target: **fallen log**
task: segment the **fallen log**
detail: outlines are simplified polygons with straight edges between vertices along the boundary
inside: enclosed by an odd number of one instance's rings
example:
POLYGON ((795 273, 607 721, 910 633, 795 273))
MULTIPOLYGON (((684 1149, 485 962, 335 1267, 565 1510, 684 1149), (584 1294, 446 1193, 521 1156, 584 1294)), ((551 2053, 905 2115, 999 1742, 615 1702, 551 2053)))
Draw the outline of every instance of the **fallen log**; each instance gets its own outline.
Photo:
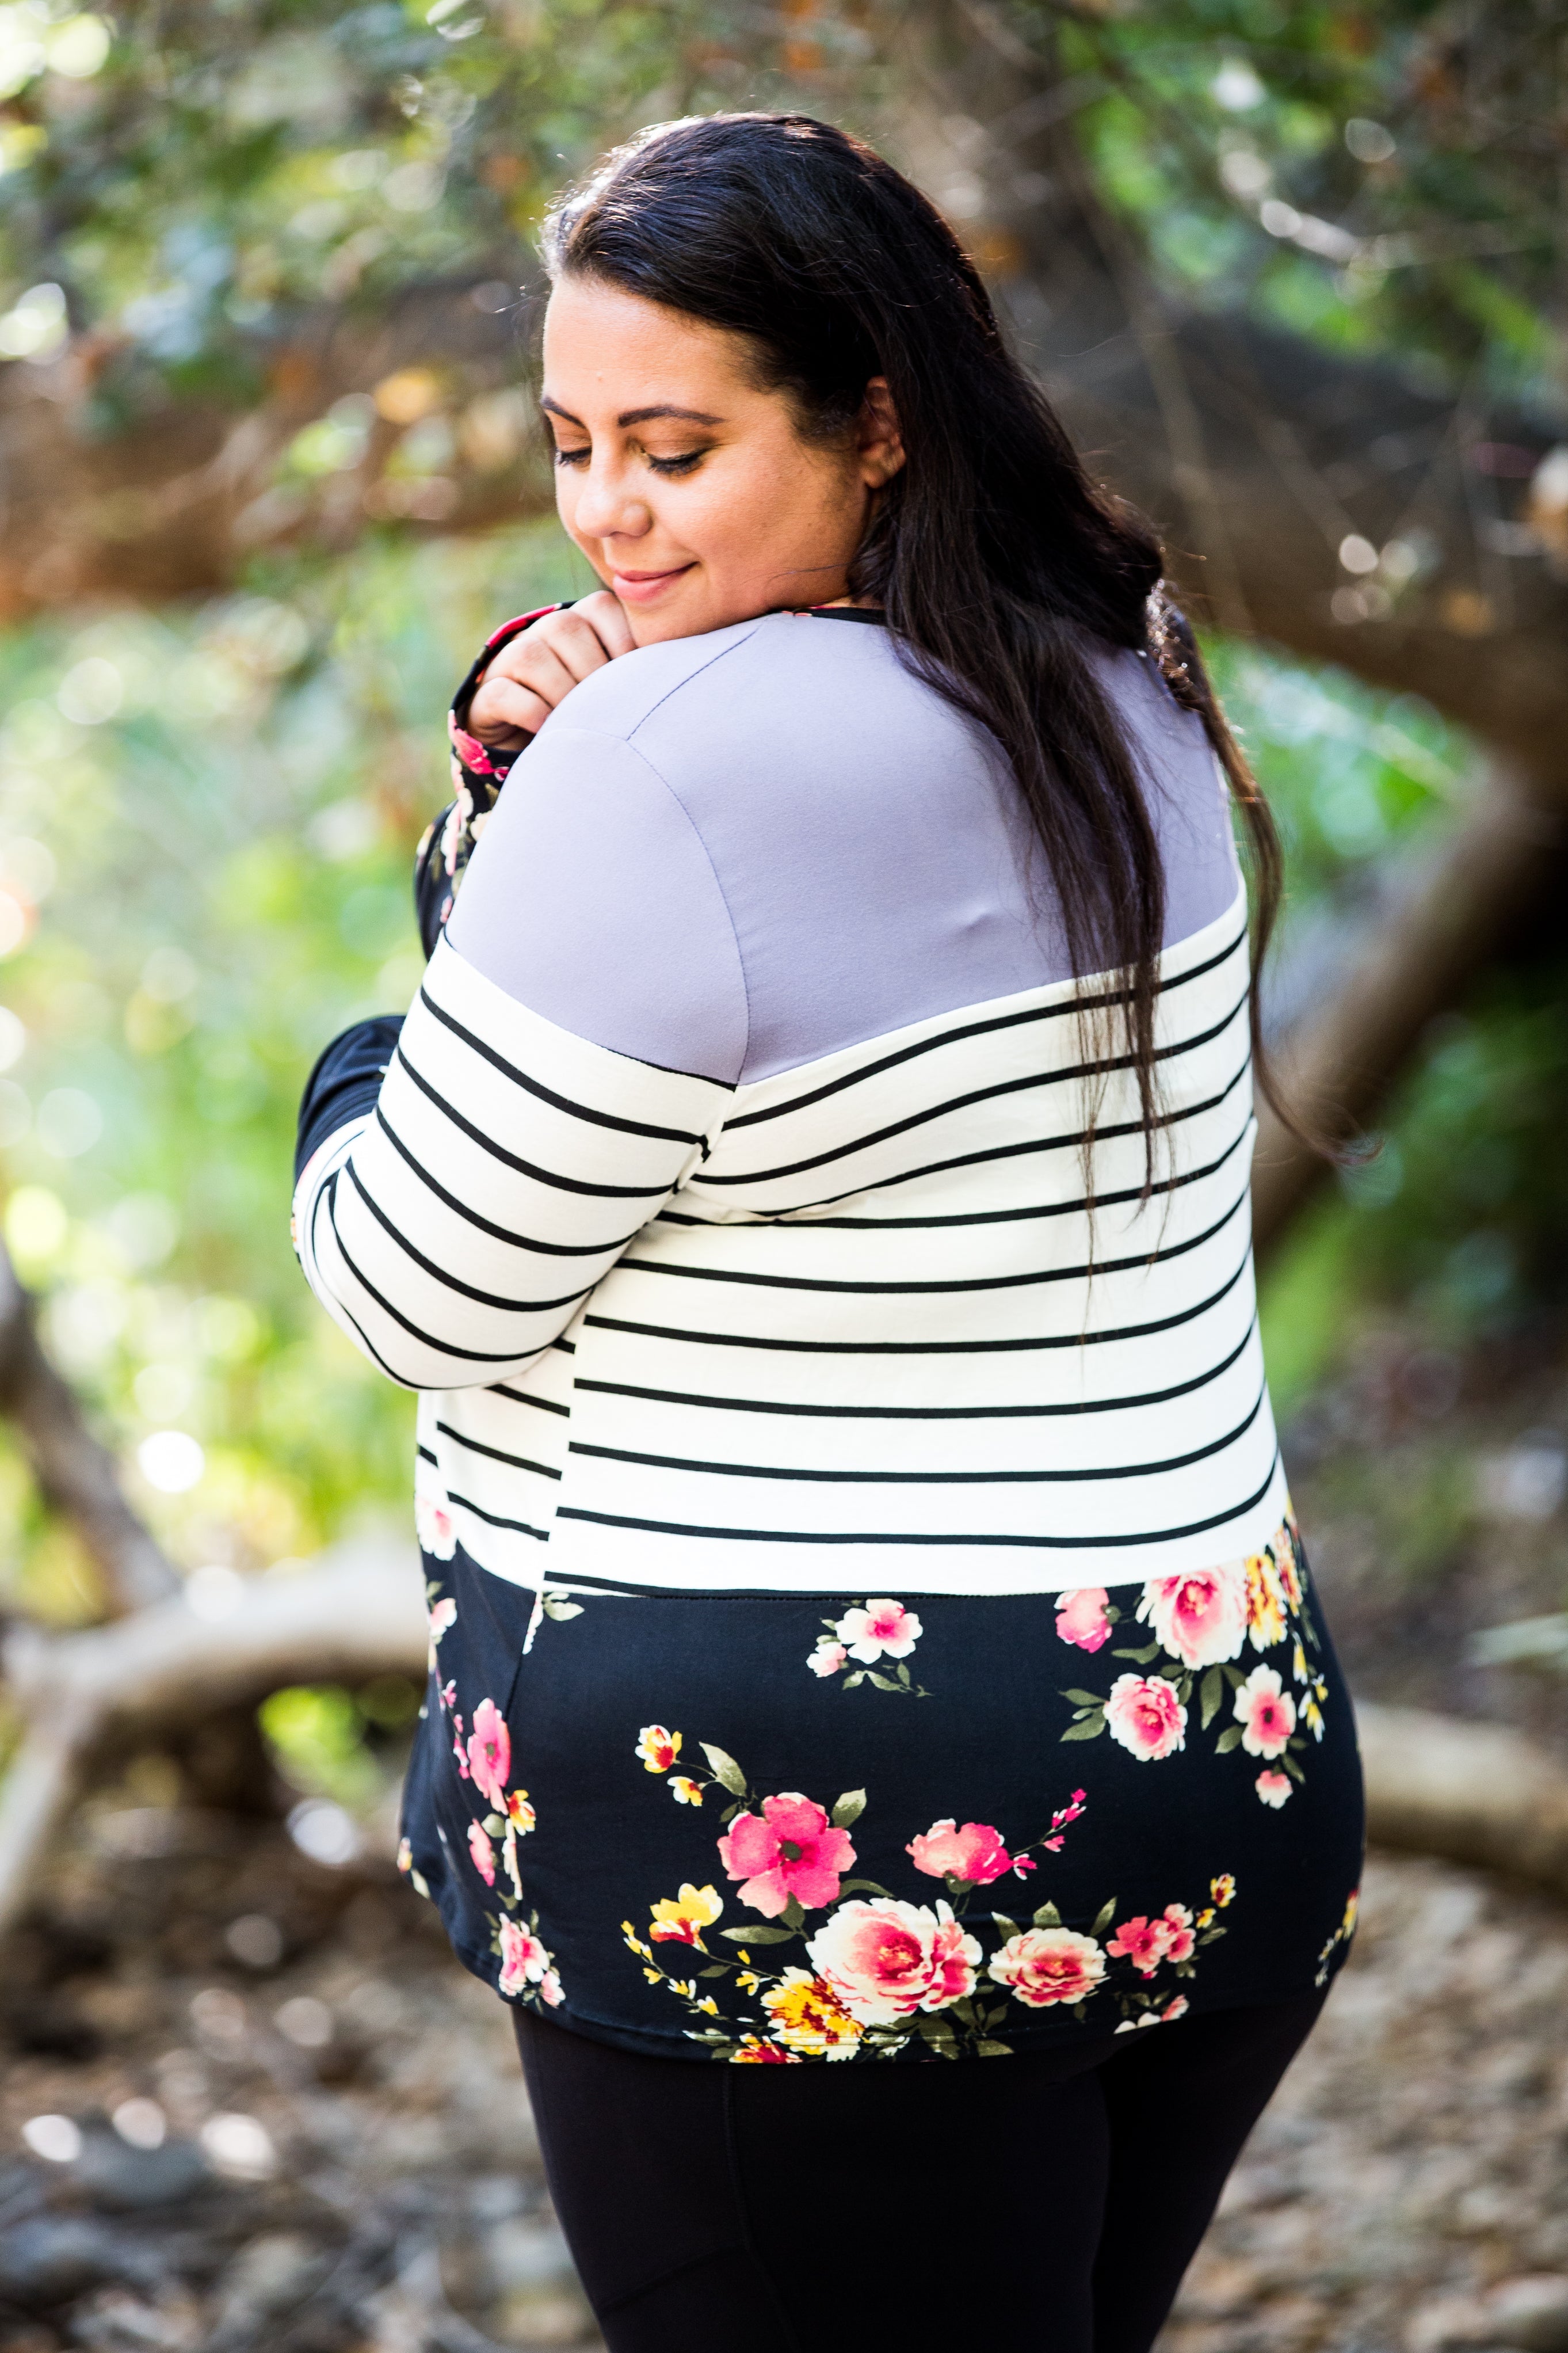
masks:
POLYGON ((1458 1719, 1428 1711, 1357 1702, 1356 1712, 1366 1778, 1370 1842, 1501 1872, 1568 1896, 1568 1766, 1539 1743, 1506 1726, 1458 1719))
POLYGON ((217 1620, 200 1614, 184 1592, 102 1626, 55 1637, 26 1624, 12 1629, 1 1654, 8 1699, 23 1716, 24 1729, 0 1786, 0 1934, 20 1915, 52 1838, 106 1757, 153 1746, 161 1736, 227 1706, 257 1704, 274 1690, 300 1682, 363 1682, 385 1672, 424 1676, 428 1633, 417 1556, 389 1543, 346 1545, 295 1576, 235 1580, 231 1607, 217 1620))

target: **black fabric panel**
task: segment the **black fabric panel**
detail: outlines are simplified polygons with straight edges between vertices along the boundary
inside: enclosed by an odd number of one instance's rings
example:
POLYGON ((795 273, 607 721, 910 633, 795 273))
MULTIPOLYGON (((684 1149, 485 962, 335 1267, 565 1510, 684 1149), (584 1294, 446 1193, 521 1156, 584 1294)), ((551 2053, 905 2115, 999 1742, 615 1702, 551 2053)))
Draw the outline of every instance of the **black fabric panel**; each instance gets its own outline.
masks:
POLYGON ((374 1107, 402 1029, 404 1017, 388 1015, 366 1019, 340 1034, 322 1051, 307 1080, 300 1108, 295 1159, 295 1181, 313 1153, 334 1132, 374 1107))

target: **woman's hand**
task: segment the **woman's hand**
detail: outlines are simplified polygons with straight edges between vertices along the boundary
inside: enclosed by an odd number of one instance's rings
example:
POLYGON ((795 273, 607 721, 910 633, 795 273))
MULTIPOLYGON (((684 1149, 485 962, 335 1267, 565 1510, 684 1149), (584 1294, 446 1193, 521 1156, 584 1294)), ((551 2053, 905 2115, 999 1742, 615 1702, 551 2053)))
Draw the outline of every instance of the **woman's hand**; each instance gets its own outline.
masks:
POLYGON ((563 610, 544 615, 499 651, 472 698, 466 723, 468 731, 489 747, 509 749, 536 732, 574 687, 608 661, 633 649, 634 641, 625 610, 610 590, 599 590, 563 610))

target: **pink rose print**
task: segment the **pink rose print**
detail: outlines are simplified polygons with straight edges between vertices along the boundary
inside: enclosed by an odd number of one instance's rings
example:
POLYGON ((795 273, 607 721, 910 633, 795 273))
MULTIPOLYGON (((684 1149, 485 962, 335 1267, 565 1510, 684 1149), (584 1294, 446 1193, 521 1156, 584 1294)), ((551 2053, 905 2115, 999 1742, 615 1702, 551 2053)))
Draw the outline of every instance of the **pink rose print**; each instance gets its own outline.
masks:
POLYGON ((970 1822, 959 1829, 950 1818, 933 1824, 928 1834, 919 1835, 905 1848, 920 1872, 934 1877, 948 1877, 975 1884, 988 1884, 1013 1870, 1020 1874, 1036 1867, 1031 1860, 1008 1854, 998 1830, 970 1822))
POLYGON ((498 1983, 500 1994, 510 1997, 517 1995, 530 1984, 540 1984, 551 1966, 551 1956, 536 1935, 504 1915, 499 1925, 502 1967, 498 1983))
POLYGON ((806 1662, 813 1672, 820 1678, 825 1679, 840 1672, 845 1666, 848 1654, 843 1643, 825 1636, 819 1639, 817 1648, 808 1658, 806 1662))
POLYGON ((731 1878, 742 1881, 739 1899, 771 1919, 784 1912, 792 1896, 808 1910, 831 1904, 839 1896, 841 1873, 854 1863, 857 1854, 847 1831, 831 1827, 826 1810, 799 1793, 785 1792, 763 1799, 762 1816, 742 1812, 718 1843, 721 1859, 731 1878))
POLYGON ((467 1743, 467 1760, 476 1787, 498 1810, 504 1810, 507 1803, 505 1785, 510 1767, 510 1742, 507 1724, 493 1702, 488 1697, 480 1701, 475 1712, 473 1731, 467 1743))
POLYGON ((968 1996, 974 1988, 981 1947, 942 1901, 933 1910, 889 1897, 868 1902, 858 1899, 844 1904, 809 1943, 806 1950, 813 1966, 852 2017, 864 2025, 890 2025, 921 2010, 935 2011, 968 1996))
POLYGON ((1163 1648, 1192 1670, 1237 1657, 1242 1646, 1247 1624, 1247 1592, 1245 1563, 1232 1562, 1213 1569, 1147 1581, 1137 1611, 1139 1619, 1148 1623, 1163 1648))
POLYGON ((422 1550, 437 1559, 452 1559, 456 1549, 455 1524, 445 1499, 427 1493, 416 1493, 415 1511, 416 1538, 422 1550))
POLYGON ((993 1957, 987 1973, 1029 2008, 1042 2009, 1062 2003, 1074 2004, 1092 1994, 1105 1974, 1105 1956, 1094 1939, 1061 1926, 1026 1929, 1008 1939, 993 1957))
POLYGON ((493 1887, 495 1883, 495 1859, 494 1851, 489 1839, 479 1823, 471 1821, 468 1830, 468 1843, 471 1860, 487 1886, 493 1887))
POLYGON ((1279 1672, 1266 1666, 1257 1667, 1235 1694, 1234 1712, 1244 1726, 1240 1746, 1250 1755, 1271 1761, 1284 1752, 1296 1725, 1295 1700, 1284 1691, 1279 1672))
POLYGON ((1263 1803, 1274 1810, 1281 1809, 1292 1793, 1291 1784, 1288 1775, 1273 1769, 1264 1769, 1257 1778, 1255 1786, 1258 1796, 1263 1803))
POLYGON ((1061 1640, 1091 1653, 1100 1650, 1110 1638, 1113 1628, 1105 1613, 1109 1598, 1107 1588, 1091 1587, 1071 1590, 1058 1595, 1057 1604, 1056 1630, 1061 1640))
POLYGON ((837 1622, 835 1631, 851 1657, 864 1664, 874 1664, 884 1656, 896 1660, 909 1657, 923 1630, 921 1620, 894 1599, 871 1598, 863 1608, 853 1608, 837 1622))
POLYGON ((1142 1677, 1128 1672, 1117 1678, 1105 1703, 1105 1721, 1112 1737, 1142 1761, 1158 1761, 1184 1747, 1184 1734, 1187 1713, 1178 1701, 1174 1686, 1160 1676, 1142 1677))
POLYGON ((437 1647, 445 1631, 457 1620, 457 1605, 455 1599, 446 1596, 430 1609, 428 1625, 429 1636, 427 1660, 428 1672, 437 1672, 437 1647))
POLYGON ((1130 1958, 1135 1970, 1145 1976, 1151 1976, 1167 1954, 1170 1938, 1169 1926, 1165 1920, 1140 1915, 1122 1923, 1116 1936, 1105 1948, 1110 1957, 1130 1958))
POLYGON ((1173 1964, 1179 1964, 1190 1958, 1195 1945, 1193 1913, 1187 1906, 1173 1903, 1166 1907, 1163 1918, 1167 1933, 1166 1957, 1173 1964))
POLYGON ((1177 1997, 1162 2010, 1160 2016, 1161 2022, 1172 2022, 1185 2015, 1191 2006, 1185 1996, 1177 1997))
POLYGON ((559 2006, 563 1998, 563 1989, 557 1970, 552 1967, 546 1969, 540 1982, 540 1991, 542 2000, 550 2007, 559 2006))

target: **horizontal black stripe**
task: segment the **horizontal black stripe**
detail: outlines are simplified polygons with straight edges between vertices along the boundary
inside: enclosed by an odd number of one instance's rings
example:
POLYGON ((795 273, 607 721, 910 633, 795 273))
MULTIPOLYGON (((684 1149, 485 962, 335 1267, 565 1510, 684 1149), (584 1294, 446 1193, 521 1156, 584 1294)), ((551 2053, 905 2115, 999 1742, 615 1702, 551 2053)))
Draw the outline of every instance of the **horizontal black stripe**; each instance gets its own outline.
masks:
MULTIPOLYGON (((1105 1075, 1135 1067, 1135 1056, 1124 1055, 1032 1073, 948 1099, 843 1145, 796 1162, 729 1177, 705 1171, 703 1181, 707 1187, 759 1184, 797 1175, 853 1156, 937 1120, 1022 1092, 1105 1075)), ((1160 1062, 1191 1052, 1219 1037, 1246 1008, 1249 990, 1211 1029, 1155 1052, 1153 1061, 1160 1062)), ((742 1124, 739 1120, 728 1124, 726 1134, 742 1124)))
POLYGON ((488 1393, 500 1396, 519 1403, 570 1419, 571 1408, 555 1400, 516 1390, 500 1382, 490 1386, 488 1393))
POLYGON ((1249 1198, 1245 1187, 1220 1218, 1198 1233, 1162 1250, 1066 1267, 1000 1276, 914 1282, 858 1282, 765 1274, 746 1270, 679 1264, 626 1256, 620 1262, 623 1268, 668 1277, 828 1295, 884 1296, 965 1294, 1103 1277, 1125 1271, 1147 1269, 1184 1256, 1214 1238, 1234 1218, 1249 1198))
POLYGON ((1075 1536, 1032 1535, 820 1532, 722 1527, 658 1522, 562 1505, 555 1516, 629 1531, 729 1541, 807 1545, 852 1545, 1081 1550, 1107 1550, 1174 1542, 1227 1525, 1257 1506, 1272 1484, 1279 1459, 1277 1449, 1266 1478, 1254 1493, 1225 1511, 1184 1525, 1139 1533, 1075 1536))
POLYGON ((731 1396, 721 1397, 582 1377, 574 1386, 584 1391, 713 1410, 748 1412, 811 1419, 935 1421, 1052 1418, 1113 1411, 1131 1411, 1163 1404, 1193 1393, 1218 1378, 1237 1363, 1253 1336, 1258 1320, 1255 1314, 1237 1345, 1215 1365, 1181 1383, 1155 1391, 1132 1396, 1026 1405, 921 1407, 821 1404, 764 1400, 731 1396))
POLYGON ((563 1475, 560 1470, 501 1450, 478 1440, 437 1419, 436 1425, 438 1431, 467 1451, 482 1455, 507 1465, 558 1481, 563 1475))
MULTIPOLYGON (((1124 988, 971 1022, 897 1050, 784 1103, 726 1121, 726 1133, 791 1114, 920 1057, 975 1038, 1000 1033, 1034 1023, 1100 1010, 1128 1003, 1133 992, 1124 988)), ((1155 995, 1166 994, 1219 967, 1247 942, 1246 927, 1225 949, 1187 972, 1156 984, 1155 995)))
POLYGON ((568 1177, 512 1155, 484 1134, 415 1070, 399 1046, 396 1060, 419 1091, 462 1133, 504 1166, 550 1187, 580 1196, 609 1199, 658 1200, 671 1188, 668 1183, 636 1187, 606 1186, 568 1177))
POLYGON ((540 1529, 523 1521, 504 1517, 487 1511, 469 1499, 448 1490, 447 1499, 449 1506, 465 1510, 492 1526, 521 1534, 543 1542, 549 1541, 549 1531, 540 1529))
MULTIPOLYGON (((1247 1138, 1255 1124, 1250 1109, 1242 1128, 1217 1158, 1197 1168, 1152 1185, 1127 1187, 1089 1197, 1079 1195, 1066 1199, 1002 1210, 965 1212, 923 1218, 823 1218, 806 1210, 780 1212, 772 1218, 758 1212, 752 1222, 757 1229, 765 1226, 772 1231, 807 1234, 822 1231, 921 1231, 1012 1223, 1102 1210, 1177 1191, 1216 1174, 1247 1138)), ((746 1230, 731 1221, 700 1217, 665 1207, 649 1224, 746 1230)))
POLYGON ((633 1121, 605 1113, 554 1092, 507 1060, 429 997, 426 987, 421 985, 418 1000, 434 1018, 519 1088, 559 1111, 605 1129, 651 1139, 679 1143, 690 1146, 703 1142, 702 1134, 633 1121))
POLYGON ((1247 1432, 1256 1421, 1268 1392, 1266 1385, 1243 1419, 1224 1435, 1184 1455, 1155 1461, 1093 1470, 930 1472, 852 1471, 739 1464, 710 1460, 691 1460, 578 1441, 569 1443, 570 1453, 685 1473, 853 1485, 889 1484, 933 1486, 1084 1483, 1163 1474, 1189 1467, 1225 1450, 1247 1432))
POLYGON ((1250 1246, 1239 1265, 1223 1285, 1208 1298, 1171 1317, 1142 1324, 1073 1335, 1001 1340, 936 1342, 819 1342, 802 1339, 688 1330, 586 1314, 584 1326, 687 1344, 839 1356, 973 1355, 1068 1348, 1153 1335, 1195 1319, 1224 1298, 1251 1264, 1250 1246))
POLYGON ((351 1158, 344 1170, 361 1200, 395 1244, 432 1280, 482 1307, 505 1313, 538 1314, 574 1304, 594 1287, 591 1282, 571 1293, 557 1297, 535 1300, 509 1299, 489 1293, 461 1281, 422 1253, 373 1198, 351 1158))
POLYGON ((395 1132, 378 1103, 375 1115, 383 1133, 418 1179, 450 1210, 494 1240, 517 1248, 546 1255, 579 1257, 599 1255, 603 1250, 623 1249, 641 1229, 641 1224, 612 1240, 576 1245, 551 1242, 501 1227, 489 1219, 438 1183, 395 1132))
MULTIPOLYGON (((395 1385, 413 1390, 420 1387, 397 1371, 380 1351, 353 1311, 321 1279, 310 1284, 352 1326, 368 1357, 395 1385)), ((321 1278, 320 1257, 315 1228, 323 1206, 327 1208, 334 1241, 346 1261, 335 1222, 335 1190, 341 1166, 318 1190, 305 1237, 317 1277, 321 1278)))
MULTIPOLYGON (((330 1187, 323 1190, 334 1240, 345 1265, 361 1287, 383 1312, 416 1340, 439 1356, 479 1365, 515 1362, 520 1356, 538 1355, 545 1344, 541 1341, 532 1346, 497 1352, 482 1352, 463 1348, 425 1332, 392 1304, 367 1278, 346 1247, 336 1223, 334 1190, 339 1172, 334 1172, 330 1187)), ((391 1371, 377 1352, 376 1362, 391 1371)), ((405 1385, 425 1388, 436 1385, 426 1383, 405 1385)), ((337 1303, 350 1313, 340 1298, 337 1303)), ((363 1328, 354 1318, 356 1330, 363 1328)))

